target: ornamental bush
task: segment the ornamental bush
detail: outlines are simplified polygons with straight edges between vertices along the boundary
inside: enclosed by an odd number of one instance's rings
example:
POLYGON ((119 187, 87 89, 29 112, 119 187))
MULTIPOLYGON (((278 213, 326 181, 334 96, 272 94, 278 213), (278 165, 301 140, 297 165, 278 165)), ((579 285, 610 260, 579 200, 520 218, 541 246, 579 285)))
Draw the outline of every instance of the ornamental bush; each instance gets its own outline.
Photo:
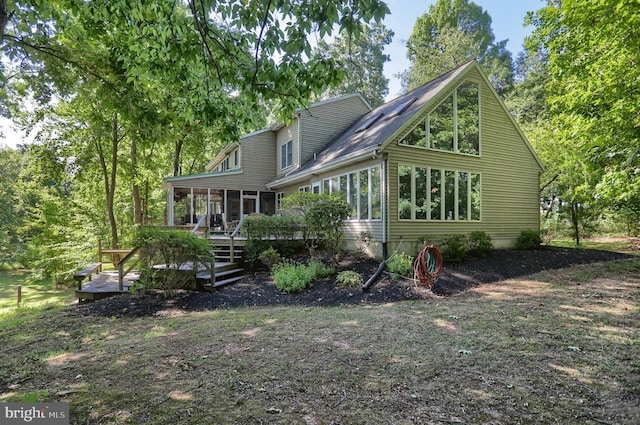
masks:
POLYGON ((329 195, 304 192, 296 192, 282 200, 281 207, 288 210, 294 215, 303 217, 307 230, 302 234, 311 253, 321 245, 324 246, 331 258, 337 263, 345 235, 344 230, 344 221, 351 215, 351 207, 346 201, 343 193, 337 192, 329 195))
POLYGON ((486 232, 482 231, 474 231, 470 233, 468 240, 468 253, 475 256, 484 257, 488 255, 494 248, 494 246, 491 237, 486 232))
POLYGON ((454 234, 443 237, 438 248, 442 257, 444 263, 458 263, 462 261, 468 252, 468 239, 466 235, 462 234, 454 234))
POLYGON ((515 247, 517 249, 521 249, 525 250, 532 249, 539 249, 542 243, 542 239, 539 231, 535 230, 523 230, 520 234, 516 240, 515 247))
POLYGON ((186 232, 143 227, 138 230, 135 239, 135 246, 140 248, 139 255, 144 287, 149 288, 156 288, 170 292, 177 289, 195 289, 195 270, 184 271, 188 264, 209 264, 214 261, 211 251, 211 247, 208 241, 186 232))

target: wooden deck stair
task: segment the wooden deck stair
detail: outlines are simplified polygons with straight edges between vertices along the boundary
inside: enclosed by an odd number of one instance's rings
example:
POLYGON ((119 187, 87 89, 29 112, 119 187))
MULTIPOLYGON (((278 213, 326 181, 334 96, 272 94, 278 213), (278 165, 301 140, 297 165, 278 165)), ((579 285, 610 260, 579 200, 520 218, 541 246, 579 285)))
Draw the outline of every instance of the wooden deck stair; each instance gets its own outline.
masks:
POLYGON ((244 241, 235 241, 233 248, 233 261, 231 255, 231 245, 229 240, 219 239, 217 240, 210 240, 215 257, 217 261, 237 262, 241 262, 244 254, 244 241))
POLYGON ((214 282, 212 282, 210 269, 201 269, 196 275, 196 283, 202 288, 206 290, 214 290, 219 287, 235 282, 243 277, 244 269, 240 268, 237 263, 216 262, 214 270, 215 276, 214 282))

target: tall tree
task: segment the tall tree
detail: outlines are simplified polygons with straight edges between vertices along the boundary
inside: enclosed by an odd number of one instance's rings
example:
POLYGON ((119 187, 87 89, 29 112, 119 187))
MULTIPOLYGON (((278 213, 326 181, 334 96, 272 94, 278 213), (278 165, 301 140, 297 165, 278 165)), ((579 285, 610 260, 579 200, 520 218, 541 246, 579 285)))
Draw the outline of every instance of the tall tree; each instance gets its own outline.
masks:
MULTIPOLYGON (((562 173, 559 178, 568 182, 564 200, 586 204, 593 209, 599 206, 612 207, 621 211, 640 204, 640 116, 637 109, 640 99, 637 83, 640 79, 640 3, 629 0, 614 2, 579 0, 549 1, 549 5, 529 17, 529 21, 537 27, 528 43, 543 46, 548 53, 550 78, 548 103, 553 120, 555 144, 561 146, 566 158, 577 158, 572 164, 584 177, 579 184, 573 184, 568 173, 562 173)), ((639 217, 635 207, 636 223, 639 217)))
POLYGON ((73 87, 78 74, 99 79, 105 84, 117 84, 102 70, 117 68, 130 84, 143 84, 149 76, 162 79, 167 86, 176 82, 175 88, 184 87, 184 82, 198 81, 199 91, 204 91, 210 100, 210 118, 215 119, 232 135, 240 129, 228 119, 243 125, 253 117, 245 111, 256 110, 260 103, 273 100, 278 102, 282 117, 289 118, 295 109, 305 105, 312 95, 321 93, 340 73, 334 61, 320 56, 313 56, 309 36, 313 34, 323 38, 337 29, 357 36, 362 30, 361 23, 379 22, 388 11, 386 4, 379 0, 363 0, 356 2, 313 1, 299 0, 283 2, 240 2, 233 0, 210 2, 191 0, 186 4, 172 0, 158 0, 151 3, 144 0, 115 0, 91 2, 38 0, 18 1, 7 7, 8 20, 0 43, 5 57, 39 72, 29 83, 43 92, 52 86, 58 89, 73 87), (175 75, 184 76, 181 64, 192 61, 200 62, 206 74, 203 78, 182 80, 175 75), (115 54, 108 63, 90 54, 101 47, 110 47, 115 54))
POLYGON ((428 11, 417 19, 412 33, 407 42, 407 55, 411 62, 410 68, 402 75, 404 88, 411 90, 423 84, 451 69, 473 59, 478 61, 499 93, 506 94, 513 86, 513 68, 511 54, 506 48, 506 40, 496 43, 491 26, 491 17, 480 6, 469 0, 438 0, 435 4, 430 6, 428 11))
POLYGON ((391 43, 394 33, 382 24, 376 24, 371 26, 363 26, 363 31, 357 36, 346 34, 339 35, 332 43, 320 41, 315 53, 320 56, 324 55, 335 59, 342 72, 340 76, 342 80, 324 92, 323 96, 332 97, 359 92, 373 107, 383 104, 388 91, 388 80, 384 76, 384 64, 391 59, 384 52, 385 46, 391 43))
POLYGON ((16 150, 5 148, 0 146, 0 264, 2 263, 16 260, 16 255, 20 250, 20 242, 17 230, 22 224, 23 216, 21 209, 21 204, 19 200, 20 189, 19 184, 19 177, 22 166, 21 154, 16 150))

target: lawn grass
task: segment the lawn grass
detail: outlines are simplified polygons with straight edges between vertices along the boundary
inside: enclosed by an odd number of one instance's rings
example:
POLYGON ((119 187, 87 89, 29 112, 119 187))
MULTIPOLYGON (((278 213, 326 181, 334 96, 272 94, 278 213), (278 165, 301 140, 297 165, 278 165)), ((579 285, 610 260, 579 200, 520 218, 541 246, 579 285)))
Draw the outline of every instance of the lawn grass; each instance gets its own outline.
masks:
POLYGON ((579 246, 576 246, 574 239, 555 239, 551 240, 550 245, 553 246, 569 248, 592 249, 614 251, 618 252, 633 253, 637 254, 637 249, 634 249, 633 244, 633 239, 626 237, 611 237, 609 238, 601 238, 581 239, 579 246))
POLYGON ((18 308, 18 285, 21 285, 22 296, 20 307, 35 307, 42 306, 46 304, 70 304, 75 298, 75 287, 64 287, 58 288, 50 281, 46 281, 28 282, 29 272, 25 270, 8 270, 6 271, 0 271, 0 314, 9 312, 14 309, 18 308))
POLYGON ((317 307, 249 308, 188 313, 168 309, 156 317, 116 319, 80 316, 74 308, 15 311, 0 317, 0 401, 17 401, 38 397, 44 401, 70 402, 72 424, 426 424, 457 423, 480 424, 640 424, 640 259, 578 266, 481 286, 457 296, 375 306, 321 308, 317 307))

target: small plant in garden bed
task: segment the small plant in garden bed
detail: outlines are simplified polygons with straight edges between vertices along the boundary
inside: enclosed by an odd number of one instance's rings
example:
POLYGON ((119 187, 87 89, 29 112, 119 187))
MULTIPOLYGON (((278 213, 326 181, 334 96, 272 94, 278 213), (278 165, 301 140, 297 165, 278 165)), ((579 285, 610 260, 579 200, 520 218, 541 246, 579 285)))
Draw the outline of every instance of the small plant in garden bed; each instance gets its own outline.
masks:
POLYGON ((413 264, 414 258, 404 253, 395 253, 387 262, 387 266, 391 273, 393 278, 396 278, 400 276, 409 277, 413 276, 413 264))
POLYGON ((341 289, 345 288, 349 288, 359 286, 363 284, 364 280, 361 274, 355 271, 351 270, 346 270, 339 273, 336 278, 336 286, 341 289))
POLYGON ((288 293, 299 292, 311 286, 316 280, 327 277, 335 272, 334 268, 327 267, 323 264, 317 261, 312 261, 307 265, 297 263, 290 261, 286 261, 281 263, 274 265, 272 269, 274 280, 278 289, 288 293))

